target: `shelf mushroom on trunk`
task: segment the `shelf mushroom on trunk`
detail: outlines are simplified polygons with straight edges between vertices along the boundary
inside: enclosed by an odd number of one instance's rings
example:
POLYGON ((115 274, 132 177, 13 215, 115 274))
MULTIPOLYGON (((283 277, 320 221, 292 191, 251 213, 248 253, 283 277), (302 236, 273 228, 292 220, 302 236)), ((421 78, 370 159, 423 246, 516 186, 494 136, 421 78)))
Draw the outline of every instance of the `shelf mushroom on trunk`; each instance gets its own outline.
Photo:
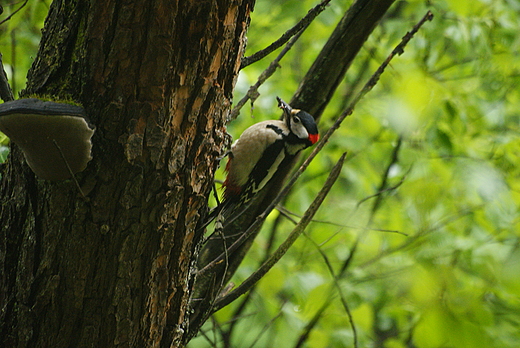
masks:
POLYGON ((12 142, 16 143, 21 149, 30 168, 42 179, 56 181, 70 178, 73 174, 83 171, 91 159, 91 138, 94 132, 94 128, 89 122, 82 107, 70 104, 29 98, 6 102, 0 105, 0 130, 8 136, 12 142))

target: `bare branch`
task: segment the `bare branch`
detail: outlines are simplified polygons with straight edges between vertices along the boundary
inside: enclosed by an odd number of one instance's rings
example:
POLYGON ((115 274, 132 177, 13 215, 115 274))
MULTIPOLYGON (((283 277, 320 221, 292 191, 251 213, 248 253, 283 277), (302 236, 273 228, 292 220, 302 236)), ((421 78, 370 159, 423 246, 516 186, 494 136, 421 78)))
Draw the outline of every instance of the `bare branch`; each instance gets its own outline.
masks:
POLYGON ((340 296, 340 299, 349 320, 350 325, 352 329, 353 336, 353 340, 354 348, 358 348, 358 338, 357 331, 350 308, 340 286, 337 278, 334 278, 334 283, 337 289, 340 296))
POLYGON ((286 43, 291 37, 302 31, 306 29, 309 25, 326 7, 331 0, 324 0, 319 4, 317 5, 308 12, 306 16, 301 19, 297 24, 290 29, 285 32, 282 36, 267 47, 257 52, 250 56, 242 58, 240 70, 251 64, 263 58, 286 43))
POLYGON ((201 334, 211 347, 216 348, 217 348, 216 341, 215 339, 211 339, 205 331, 201 330, 200 331, 201 334))
POLYGON ((258 89, 268 78, 272 76, 278 67, 281 60, 299 38, 303 32, 306 28, 305 26, 301 31, 296 34, 287 44, 277 57, 270 64, 267 69, 262 72, 258 78, 256 83, 252 86, 251 86, 246 94, 236 105, 232 110, 226 121, 228 123, 233 120, 237 118, 241 109, 249 99, 253 103, 258 98, 259 94, 258 89))
POLYGON ((277 57, 271 62, 267 69, 262 72, 258 78, 257 82, 252 86, 251 86, 246 94, 236 105, 229 114, 227 121, 228 123, 237 118, 241 109, 249 99, 253 103, 259 96, 258 88, 270 77, 271 77, 279 66, 281 60, 292 47, 302 34, 316 17, 322 12, 331 0, 323 0, 322 2, 309 11, 307 15, 298 22, 294 27, 290 29, 268 47, 248 57, 243 58, 241 68, 243 68, 261 59, 287 42, 287 44, 277 57))

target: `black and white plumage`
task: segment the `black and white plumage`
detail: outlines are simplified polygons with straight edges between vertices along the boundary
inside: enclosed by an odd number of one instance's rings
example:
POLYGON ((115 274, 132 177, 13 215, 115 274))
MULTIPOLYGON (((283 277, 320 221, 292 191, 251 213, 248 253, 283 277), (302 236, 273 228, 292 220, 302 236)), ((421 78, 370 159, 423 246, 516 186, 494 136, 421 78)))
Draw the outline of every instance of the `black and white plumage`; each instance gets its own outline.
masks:
MULTIPOLYGON (((245 130, 240 137, 231 147, 226 168, 227 176, 223 184, 224 192, 223 201, 208 214, 199 228, 202 232, 211 221, 215 220, 215 227, 214 231, 201 252, 202 255, 211 254, 223 247, 222 252, 227 249, 226 244, 234 242, 243 228, 234 226, 235 222, 242 223, 241 219, 248 218, 247 210, 253 197, 274 177, 276 173, 289 165, 298 152, 316 143, 319 139, 318 129, 314 118, 307 112, 293 108, 277 97, 278 105, 283 111, 283 120, 270 120, 257 123, 245 130)), ((214 258, 202 256, 208 262, 214 258)))
POLYGON ((298 109, 294 109, 277 97, 278 105, 284 112, 283 120, 272 120, 260 122, 246 129, 237 141, 232 145, 226 169, 228 173, 223 185, 225 189, 223 203, 239 202, 244 203, 248 201, 267 184, 278 170, 291 161, 298 152, 316 143, 319 139, 318 129, 314 119, 309 113, 298 109))

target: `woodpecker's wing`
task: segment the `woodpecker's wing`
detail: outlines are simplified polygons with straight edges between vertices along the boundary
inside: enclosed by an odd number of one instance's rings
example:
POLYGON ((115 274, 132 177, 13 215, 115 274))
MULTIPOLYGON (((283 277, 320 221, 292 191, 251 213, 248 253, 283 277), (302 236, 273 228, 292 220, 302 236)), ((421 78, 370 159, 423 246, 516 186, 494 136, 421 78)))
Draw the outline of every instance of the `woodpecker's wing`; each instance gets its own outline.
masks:
POLYGON ((264 151, 262 156, 253 169, 250 174, 243 193, 242 194, 241 201, 247 201, 265 186, 273 176, 287 157, 285 149, 285 144, 283 139, 279 139, 267 147, 264 151))
POLYGON ((232 145, 231 154, 227 167, 228 171, 228 176, 226 180, 226 197, 229 199, 234 192, 242 192, 253 180, 256 188, 262 182, 262 178, 269 174, 274 174, 270 168, 272 164, 281 163, 276 161, 276 157, 283 146, 283 140, 288 131, 284 122, 277 120, 265 121, 255 124, 244 131, 238 140, 232 145))

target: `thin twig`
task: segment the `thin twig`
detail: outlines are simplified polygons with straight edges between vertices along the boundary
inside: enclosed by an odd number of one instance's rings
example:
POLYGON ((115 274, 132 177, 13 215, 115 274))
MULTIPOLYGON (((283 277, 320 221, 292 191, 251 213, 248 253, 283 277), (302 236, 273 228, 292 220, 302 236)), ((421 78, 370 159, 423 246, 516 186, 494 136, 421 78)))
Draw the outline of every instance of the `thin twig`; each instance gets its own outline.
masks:
POLYGON ((4 19, 5 20, 0 21, 0 25, 11 19, 14 15, 22 9, 28 2, 28 0, 24 0, 26 1, 18 8, 14 11, 8 16, 4 19))
MULTIPOLYGON (((372 207, 372 214, 371 218, 373 218, 374 214, 378 209, 382 201, 383 197, 382 193, 387 189, 387 186, 391 168, 398 162, 399 158, 399 153, 402 143, 403 138, 399 135, 396 146, 393 148, 392 155, 391 159, 386 168, 382 179, 379 187, 377 191, 376 199, 372 207)), ((404 176, 403 179, 404 181, 404 176)))
POLYGON ((272 326, 275 321, 282 316, 283 312, 283 308, 285 305, 287 301, 284 301, 278 313, 267 323, 264 326, 260 332, 255 339, 254 339, 249 348, 253 348, 256 344, 269 328, 271 326, 272 326))
MULTIPOLYGON (((215 338, 212 340, 206 332, 202 330, 200 330, 200 332, 201 334, 210 345, 211 347, 216 348, 217 348, 216 342, 216 338, 215 338)), ((213 336, 215 336, 215 334, 214 332, 216 324, 214 320, 213 325, 212 333, 213 331, 213 336)))
POLYGON ((245 96, 240 99, 236 105, 231 111, 226 122, 226 124, 237 118, 239 114, 241 109, 246 103, 250 99, 252 104, 259 96, 258 88, 270 77, 271 77, 279 66, 279 63, 281 60, 292 47, 302 34, 306 27, 299 32, 288 42, 284 48, 279 54, 261 74, 258 78, 256 83, 250 87, 248 91, 245 96))
POLYGON ((352 329, 353 338, 353 342, 354 348, 358 348, 358 339, 357 330, 354 321, 353 316, 348 305, 348 303, 344 295, 337 279, 335 277, 334 282, 335 286, 336 285, 338 292, 340 296, 340 299, 349 320, 349 323, 352 329))
POLYGON ((324 0, 319 4, 317 5, 308 12, 306 16, 301 19, 297 24, 283 34, 282 36, 267 47, 257 52, 250 56, 242 58, 240 70, 251 64, 263 58, 286 43, 291 37, 295 35, 310 24, 325 8, 331 0, 324 0))
MULTIPOLYGON (((324 260, 328 270, 333 279, 333 284, 328 291, 327 300, 317 312, 305 327, 294 348, 298 348, 302 347, 309 337, 310 333, 321 318, 325 311, 330 305, 332 302, 332 292, 334 288, 336 288, 340 297, 341 302, 344 307, 352 329, 353 335, 353 340, 354 348, 358 348, 358 341, 357 330, 349 307, 338 280, 344 276, 346 267, 342 267, 341 271, 336 275, 329 259, 318 244, 308 236, 307 237, 316 248, 324 260)), ((351 257, 350 255, 344 263, 350 263, 351 257)))
MULTIPOLYGON (((401 186, 406 178, 405 174, 398 183, 390 187, 385 188, 377 191, 377 192, 366 197, 357 202, 356 207, 358 207, 365 202, 370 199, 382 195, 383 193, 388 192, 395 190, 401 186)), ((367 228, 365 229, 369 229, 371 228, 367 228)), ((375 211, 374 208, 373 211, 375 211)), ((403 233, 404 234, 406 235, 407 234, 403 233)))
POLYGON ((226 331, 222 331, 221 336, 224 341, 228 343, 228 345, 234 329, 239 322, 239 318, 243 317, 242 312, 246 309, 247 305, 252 297, 254 293, 254 288, 247 293, 245 297, 235 310, 231 316, 231 320, 229 320, 229 324, 226 331))
POLYGON ((217 338, 217 333, 222 337, 223 330, 222 326, 219 322, 215 317, 212 317, 212 331, 214 339, 215 344, 211 347, 218 348, 217 342, 219 342, 219 340, 217 338))
POLYGON ((392 248, 384 250, 378 253, 378 255, 366 261, 361 264, 357 265, 357 268, 362 269, 367 267, 377 262, 383 258, 394 253, 409 247, 414 243, 437 230, 448 225, 453 222, 465 217, 473 214, 479 209, 483 207, 483 205, 478 205, 478 206, 465 209, 459 211, 455 214, 446 217, 429 228, 412 236, 404 241, 404 243, 392 248))
POLYGON ((294 348, 301 348, 307 340, 310 335, 311 331, 315 328, 316 324, 318 323, 326 309, 329 307, 332 302, 332 301, 328 300, 320 307, 313 317, 307 324, 304 328, 303 331, 298 338, 298 340, 294 346, 294 348))
POLYGON ((349 320, 349 323, 352 329, 353 336, 353 340, 354 348, 358 348, 358 338, 357 331, 351 311, 345 296, 343 293, 342 287, 340 286, 339 281, 344 275, 346 271, 347 267, 352 259, 353 254, 355 251, 355 247, 345 261, 343 266, 338 274, 334 274, 332 266, 328 258, 318 245, 317 249, 324 259, 329 270, 333 278, 333 282, 334 286, 337 290, 341 301, 346 313, 349 320))
POLYGON ((250 289, 255 284, 278 262, 305 229, 312 219, 316 212, 323 202, 325 198, 341 172, 341 169, 347 154, 343 154, 332 170, 324 185, 298 224, 289 235, 287 238, 269 258, 263 265, 244 281, 234 290, 227 295, 216 300, 214 306, 213 311, 216 311, 230 303, 250 289))
MULTIPOLYGON (((325 220, 313 219, 312 223, 325 224, 345 228, 360 230, 380 232, 390 233, 394 233, 406 236, 408 236, 408 234, 398 230, 384 229, 367 227, 347 225, 325 220)), ((281 216, 285 217, 295 225, 298 223, 292 216, 296 217, 301 218, 301 215, 295 213, 289 210, 285 207, 280 205, 275 208, 280 212, 281 216)), ((395 189, 401 185, 404 181, 404 176, 400 181, 400 182, 392 187, 391 187, 386 190, 391 190, 395 189)), ((369 196, 364 198, 362 201, 364 201, 376 195, 376 194, 369 196)), ((360 202, 356 205, 359 206, 360 202)))
POLYGON ((68 170, 70 175, 82 197, 87 200, 89 200, 88 199, 83 192, 83 191, 72 170, 61 148, 55 139, 52 139, 53 142, 55 146, 59 152, 61 157, 65 164, 68 170))

